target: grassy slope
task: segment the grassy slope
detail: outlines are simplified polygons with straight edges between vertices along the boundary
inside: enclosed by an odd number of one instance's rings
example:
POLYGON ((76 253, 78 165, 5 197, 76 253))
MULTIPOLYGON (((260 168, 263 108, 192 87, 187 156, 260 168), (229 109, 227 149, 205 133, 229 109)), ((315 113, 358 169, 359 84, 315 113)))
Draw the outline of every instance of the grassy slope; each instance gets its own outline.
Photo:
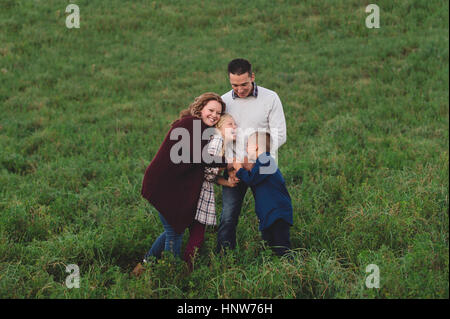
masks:
MULTIPOLYGON (((226 1, 163 1, 76 1, 81 11, 81 29, 65 28, 65 1, 4 0, 0 7, 0 297, 26 298, 63 297, 238 298, 242 297, 325 298, 388 298, 427 297, 448 298, 448 160, 448 85, 448 1, 377 1, 381 9, 381 29, 367 29, 364 24, 366 2, 356 1, 226 1), (279 166, 286 179, 296 213, 291 235, 295 250, 293 263, 272 257, 260 241, 251 194, 247 194, 238 229, 239 249, 222 260, 213 254, 216 233, 210 230, 193 274, 186 278, 180 265, 167 258, 136 281, 127 275, 162 230, 157 214, 139 195, 143 172, 158 148, 173 118, 197 96, 206 91, 225 92, 229 89, 225 69, 229 59, 242 56, 253 62, 258 84, 277 91, 283 103, 288 127, 288 140, 279 153, 279 166), (65 264, 79 264, 81 271, 81 289, 65 288, 65 264), (381 289, 365 289, 366 265, 374 263, 380 267, 381 289)), ((221 204, 220 191, 217 187, 218 212, 221 204)))

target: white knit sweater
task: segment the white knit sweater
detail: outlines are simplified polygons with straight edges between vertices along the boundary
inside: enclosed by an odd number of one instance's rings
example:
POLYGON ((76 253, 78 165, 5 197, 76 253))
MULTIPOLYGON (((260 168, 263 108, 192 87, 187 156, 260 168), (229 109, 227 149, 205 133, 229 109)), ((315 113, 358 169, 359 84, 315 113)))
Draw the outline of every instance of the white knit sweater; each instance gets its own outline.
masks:
POLYGON ((271 90, 258 86, 258 93, 257 97, 251 96, 244 98, 232 98, 232 90, 224 94, 222 98, 226 104, 226 113, 229 113, 234 119, 238 128, 236 140, 236 158, 241 159, 246 155, 246 142, 249 135, 256 130, 264 130, 269 132, 271 136, 271 155, 277 158, 277 151, 280 146, 286 142, 286 123, 282 105, 277 93, 271 90))

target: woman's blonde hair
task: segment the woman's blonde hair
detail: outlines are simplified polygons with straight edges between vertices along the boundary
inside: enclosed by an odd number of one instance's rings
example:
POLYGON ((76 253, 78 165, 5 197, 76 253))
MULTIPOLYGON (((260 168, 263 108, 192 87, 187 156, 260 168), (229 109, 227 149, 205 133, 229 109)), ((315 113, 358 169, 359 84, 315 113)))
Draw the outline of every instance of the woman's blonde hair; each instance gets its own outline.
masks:
POLYGON ((190 115, 200 118, 201 118, 201 111, 202 111, 204 107, 209 101, 214 100, 218 102, 222 105, 222 115, 225 111, 226 103, 222 100, 221 96, 213 92, 207 92, 195 98, 194 102, 190 104, 188 108, 181 111, 178 120, 190 115))

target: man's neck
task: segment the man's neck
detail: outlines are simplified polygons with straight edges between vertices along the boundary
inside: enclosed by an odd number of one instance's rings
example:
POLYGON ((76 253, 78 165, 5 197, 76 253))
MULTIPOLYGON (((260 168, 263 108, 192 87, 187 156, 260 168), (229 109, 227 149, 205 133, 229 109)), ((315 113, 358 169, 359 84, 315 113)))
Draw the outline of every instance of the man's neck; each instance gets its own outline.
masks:
POLYGON ((252 88, 247 96, 247 97, 252 96, 253 96, 254 88, 254 82, 252 82, 252 88))

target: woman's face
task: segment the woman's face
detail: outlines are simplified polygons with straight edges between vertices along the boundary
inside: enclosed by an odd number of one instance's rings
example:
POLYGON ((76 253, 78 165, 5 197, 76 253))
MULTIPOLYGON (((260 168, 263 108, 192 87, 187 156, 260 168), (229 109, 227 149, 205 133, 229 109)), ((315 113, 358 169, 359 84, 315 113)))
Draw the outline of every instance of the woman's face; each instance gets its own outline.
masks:
POLYGON ((218 101, 212 100, 211 100, 204 106, 201 112, 201 118, 204 123, 208 126, 214 126, 219 120, 221 115, 222 109, 222 105, 218 101))
POLYGON ((222 124, 221 128, 220 129, 221 133, 225 140, 229 141, 237 139, 236 138, 236 129, 237 127, 234 120, 231 118, 227 118, 222 124))

